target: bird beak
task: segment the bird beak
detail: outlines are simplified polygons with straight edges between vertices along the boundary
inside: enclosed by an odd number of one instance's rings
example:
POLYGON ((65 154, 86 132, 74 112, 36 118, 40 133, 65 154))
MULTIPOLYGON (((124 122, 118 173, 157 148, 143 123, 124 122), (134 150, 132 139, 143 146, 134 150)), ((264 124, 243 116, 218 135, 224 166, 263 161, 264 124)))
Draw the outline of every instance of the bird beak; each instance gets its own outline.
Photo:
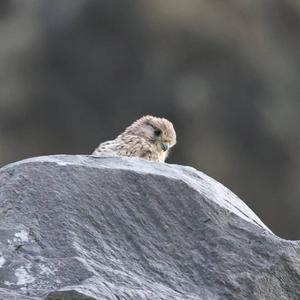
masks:
POLYGON ((160 144, 161 148, 164 152, 168 150, 170 146, 169 143, 162 143, 160 144))

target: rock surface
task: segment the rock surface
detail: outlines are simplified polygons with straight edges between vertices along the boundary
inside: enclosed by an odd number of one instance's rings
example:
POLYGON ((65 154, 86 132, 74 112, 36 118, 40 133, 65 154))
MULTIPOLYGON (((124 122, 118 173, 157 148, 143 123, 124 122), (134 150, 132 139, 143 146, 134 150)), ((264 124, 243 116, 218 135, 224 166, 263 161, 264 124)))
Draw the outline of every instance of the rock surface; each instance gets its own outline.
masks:
POLYGON ((79 299, 176 299, 180 300, 205 299, 300 299, 300 242, 281 239, 272 233, 240 199, 220 184, 206 175, 189 167, 148 162, 129 158, 96 158, 88 156, 70 156, 62 155, 29 159, 6 166, 0 170, 0 300, 26 299, 79 299))

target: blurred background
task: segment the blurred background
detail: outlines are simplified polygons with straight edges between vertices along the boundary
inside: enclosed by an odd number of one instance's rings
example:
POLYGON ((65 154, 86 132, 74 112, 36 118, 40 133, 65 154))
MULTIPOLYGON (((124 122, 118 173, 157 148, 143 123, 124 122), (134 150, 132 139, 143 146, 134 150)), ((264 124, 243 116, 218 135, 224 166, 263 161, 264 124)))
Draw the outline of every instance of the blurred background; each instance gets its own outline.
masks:
POLYGON ((168 162, 193 166, 220 181, 243 199, 277 235, 290 239, 300 239, 300 119, 300 2, 296 0, 202 0, 124 0, 116 1, 84 0, 0 0, 0 166, 28 157, 51 154, 90 154, 100 141, 112 139, 134 120, 146 114, 166 117, 174 123, 178 136, 178 142, 168 162))

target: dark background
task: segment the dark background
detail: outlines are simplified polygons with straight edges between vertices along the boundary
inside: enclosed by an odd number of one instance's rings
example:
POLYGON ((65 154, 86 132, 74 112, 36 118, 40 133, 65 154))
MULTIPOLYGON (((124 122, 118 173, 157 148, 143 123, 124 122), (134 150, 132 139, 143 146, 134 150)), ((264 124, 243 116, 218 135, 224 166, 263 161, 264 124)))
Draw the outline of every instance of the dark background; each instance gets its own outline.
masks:
POLYGON ((178 136, 178 142, 168 162, 194 166, 220 181, 240 196, 277 235, 291 239, 300 239, 300 162, 299 103, 300 81, 300 2, 296 0, 203 0, 141 0, 137 1, 43 0, 0 0, 0 165, 33 156, 62 153, 79 154, 90 153, 100 141, 112 139, 134 120, 146 114, 166 117, 174 123, 178 136))

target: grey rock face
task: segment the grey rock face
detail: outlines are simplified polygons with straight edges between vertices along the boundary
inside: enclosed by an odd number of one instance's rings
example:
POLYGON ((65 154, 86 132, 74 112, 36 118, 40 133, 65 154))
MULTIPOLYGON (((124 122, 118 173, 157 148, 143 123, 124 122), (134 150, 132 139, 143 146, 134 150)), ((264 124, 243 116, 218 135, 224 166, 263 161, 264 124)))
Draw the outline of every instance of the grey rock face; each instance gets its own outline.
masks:
POLYGON ((187 299, 300 299, 300 242, 283 240, 273 234, 243 202, 226 188, 206 175, 189 167, 148 162, 129 158, 96 158, 88 156, 69 156, 63 155, 30 159, 6 166, 0 170, 0 299, 74 299, 187 299))

